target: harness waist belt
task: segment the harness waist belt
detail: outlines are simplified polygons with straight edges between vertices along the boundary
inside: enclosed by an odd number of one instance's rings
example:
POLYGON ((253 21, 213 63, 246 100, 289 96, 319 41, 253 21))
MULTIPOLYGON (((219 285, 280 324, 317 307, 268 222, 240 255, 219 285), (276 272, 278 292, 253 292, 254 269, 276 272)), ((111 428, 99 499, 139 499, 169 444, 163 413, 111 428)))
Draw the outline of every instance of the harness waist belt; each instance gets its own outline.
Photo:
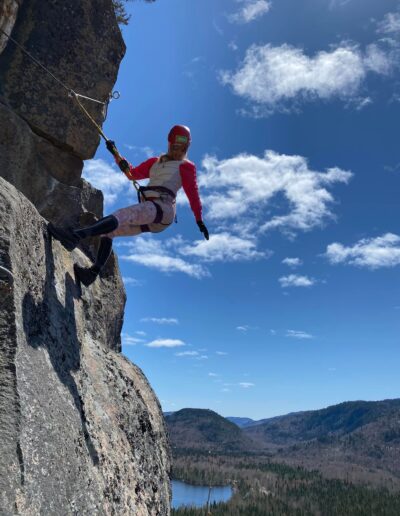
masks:
MULTIPOLYGON (((175 200, 176 195, 173 191, 166 187, 162 186, 141 186, 139 189, 140 193, 143 193, 147 191, 153 191, 167 194, 174 198, 175 200)), ((144 197, 146 197, 145 194, 144 197)))

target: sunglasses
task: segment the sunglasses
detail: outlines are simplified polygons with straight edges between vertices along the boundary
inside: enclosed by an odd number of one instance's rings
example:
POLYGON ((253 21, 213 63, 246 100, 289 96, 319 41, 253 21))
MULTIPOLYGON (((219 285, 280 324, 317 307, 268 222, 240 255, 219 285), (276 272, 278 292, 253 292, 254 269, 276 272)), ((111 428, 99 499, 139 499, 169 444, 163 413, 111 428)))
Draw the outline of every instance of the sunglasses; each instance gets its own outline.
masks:
POLYGON ((170 149, 173 151, 177 151, 184 150, 186 148, 186 144, 176 143, 170 145, 170 149))

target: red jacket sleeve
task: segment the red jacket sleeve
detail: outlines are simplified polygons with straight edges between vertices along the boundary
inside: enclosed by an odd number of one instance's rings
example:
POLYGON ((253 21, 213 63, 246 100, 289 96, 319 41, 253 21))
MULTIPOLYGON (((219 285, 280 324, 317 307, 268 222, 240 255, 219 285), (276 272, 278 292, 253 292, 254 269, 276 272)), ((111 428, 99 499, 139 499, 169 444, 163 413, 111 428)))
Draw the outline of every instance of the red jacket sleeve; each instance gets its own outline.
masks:
POLYGON ((190 205, 195 217, 196 221, 202 220, 202 206, 199 194, 197 182, 196 172, 196 168, 194 164, 190 161, 186 161, 180 165, 180 174, 184 191, 189 201, 190 205))
MULTIPOLYGON (((147 160, 143 162, 136 167, 129 163, 130 170, 126 174, 127 178, 131 180, 139 180, 149 178, 150 169, 159 159, 155 157, 147 160)), ((118 161, 116 160, 116 161, 118 165, 118 161)), ((121 158, 124 159, 126 158, 121 158)))

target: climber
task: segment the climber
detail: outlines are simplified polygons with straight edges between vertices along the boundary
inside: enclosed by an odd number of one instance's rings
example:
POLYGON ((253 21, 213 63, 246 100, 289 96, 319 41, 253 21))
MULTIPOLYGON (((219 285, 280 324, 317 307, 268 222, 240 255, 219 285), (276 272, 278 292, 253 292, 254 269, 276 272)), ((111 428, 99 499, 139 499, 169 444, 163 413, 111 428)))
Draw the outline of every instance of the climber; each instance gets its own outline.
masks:
POLYGON ((93 283, 106 263, 112 251, 112 238, 119 236, 131 236, 146 232, 159 233, 171 225, 175 218, 176 210, 176 194, 182 185, 187 196, 198 226, 205 239, 209 241, 209 233, 202 219, 202 207, 198 191, 195 165, 187 159, 187 154, 191 141, 191 135, 188 126, 176 125, 170 131, 168 137, 168 152, 158 157, 150 158, 136 167, 128 163, 119 153, 113 141, 107 140, 106 144, 107 148, 113 155, 120 169, 124 172, 128 179, 134 181, 149 178, 148 186, 138 188, 139 203, 119 210, 99 220, 91 226, 82 228, 62 228, 49 223, 48 228, 50 233, 55 239, 60 241, 67 250, 72 251, 79 243, 82 238, 101 235, 100 244, 95 262, 91 267, 85 268, 75 264, 74 269, 77 279, 86 286, 93 283))

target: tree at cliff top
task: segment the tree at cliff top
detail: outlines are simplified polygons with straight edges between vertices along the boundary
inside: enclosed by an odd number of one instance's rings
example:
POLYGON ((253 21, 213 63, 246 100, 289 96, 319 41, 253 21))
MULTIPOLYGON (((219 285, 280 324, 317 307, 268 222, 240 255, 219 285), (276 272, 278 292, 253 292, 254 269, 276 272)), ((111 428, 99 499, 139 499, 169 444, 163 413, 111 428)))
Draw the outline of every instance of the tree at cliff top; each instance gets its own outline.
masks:
MULTIPOLYGON (((130 15, 127 14, 125 6, 125 3, 131 0, 113 0, 113 3, 118 23, 122 25, 127 25, 130 19, 130 15)), ((147 2, 153 2, 156 0, 144 0, 147 2)))

